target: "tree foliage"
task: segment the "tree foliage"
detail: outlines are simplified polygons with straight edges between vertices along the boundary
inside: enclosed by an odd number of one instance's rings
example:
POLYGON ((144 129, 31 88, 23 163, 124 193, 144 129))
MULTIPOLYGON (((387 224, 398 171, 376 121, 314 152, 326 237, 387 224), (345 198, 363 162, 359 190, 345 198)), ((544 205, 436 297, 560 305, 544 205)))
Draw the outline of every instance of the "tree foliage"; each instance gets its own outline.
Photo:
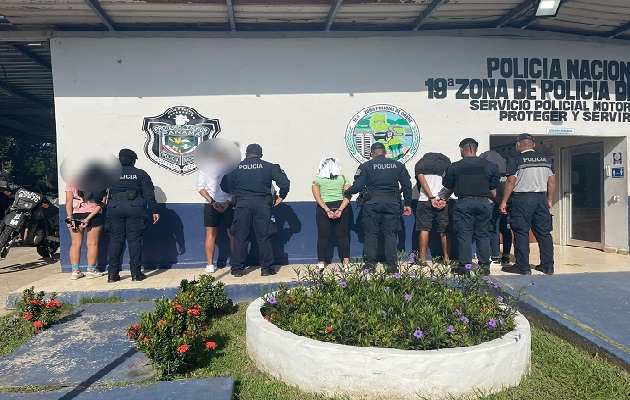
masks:
POLYGON ((0 161, 3 167, 11 172, 11 176, 10 181, 21 186, 35 186, 42 190, 57 190, 57 168, 56 145, 51 143, 26 141, 12 137, 0 137, 0 161))

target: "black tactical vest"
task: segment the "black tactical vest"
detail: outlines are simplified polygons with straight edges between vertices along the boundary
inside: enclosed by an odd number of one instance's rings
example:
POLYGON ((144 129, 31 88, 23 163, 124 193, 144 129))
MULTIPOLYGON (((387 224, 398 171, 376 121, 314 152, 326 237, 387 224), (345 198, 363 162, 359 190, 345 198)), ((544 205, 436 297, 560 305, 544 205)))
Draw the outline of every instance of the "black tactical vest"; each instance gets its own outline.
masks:
POLYGON ((466 161, 462 160, 452 163, 457 172, 457 178, 454 190, 454 192, 457 197, 485 197, 489 196, 489 182, 486 171, 488 162, 487 160, 479 158, 474 158, 472 161, 469 157, 466 161))

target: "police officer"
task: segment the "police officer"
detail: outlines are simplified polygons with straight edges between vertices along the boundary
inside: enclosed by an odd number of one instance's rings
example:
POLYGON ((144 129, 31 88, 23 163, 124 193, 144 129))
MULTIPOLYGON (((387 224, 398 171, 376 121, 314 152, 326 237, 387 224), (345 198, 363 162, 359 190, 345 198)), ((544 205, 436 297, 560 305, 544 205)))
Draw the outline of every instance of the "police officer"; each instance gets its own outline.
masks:
POLYGON ((556 185, 555 171, 552 161, 544 155, 534 150, 535 143, 533 138, 530 134, 524 133, 517 137, 516 149, 519 154, 508 161, 506 173, 507 180, 504 186, 503 200, 500 205, 500 211, 505 215, 508 211, 507 202, 511 201, 511 209, 509 213, 511 227, 514 233, 514 242, 516 261, 516 265, 503 267, 502 271, 524 275, 531 274, 529 259, 530 246, 529 241, 529 231, 532 230, 539 246, 541 264, 534 268, 539 271, 551 276, 554 272, 553 245, 551 233, 552 229, 552 200, 556 185))
POLYGON ((108 283, 120 281, 121 261, 124 243, 126 239, 129 251, 132 281, 140 281, 147 277, 141 272, 142 250, 142 236, 147 227, 147 207, 152 217, 153 225, 159 221, 159 215, 154 193, 154 187, 150 176, 144 171, 134 166, 137 156, 135 152, 129 149, 121 149, 119 153, 119 160, 122 165, 121 179, 109 189, 109 200, 107 205, 106 224, 110 237, 109 256, 108 283))
POLYGON ((263 153, 260 144, 249 144, 246 149, 246 157, 235 170, 224 176, 220 185, 224 192, 233 194, 235 202, 234 209, 234 220, 232 226, 232 233, 234 237, 234 242, 231 260, 231 274, 236 277, 242 277, 248 252, 247 248, 250 232, 253 226, 259 250, 259 257, 262 276, 274 275, 276 271, 273 267, 274 258, 270 238, 275 231, 275 226, 271 220, 271 207, 279 205, 287 195, 290 188, 290 182, 286 175, 279 165, 270 163, 261 159, 263 153), (271 194, 273 180, 279 188, 279 197, 273 202, 271 194))
POLYGON ((469 270, 466 266, 472 264, 472 241, 474 237, 477 248, 477 259, 482 272, 487 276, 490 272, 490 240, 492 209, 493 205, 489 198, 495 199, 499 179, 498 165, 476 156, 478 144, 473 138, 465 138, 459 144, 462 160, 452 163, 447 169, 442 181, 444 188, 433 202, 443 207, 453 191, 458 198, 452 209, 451 220, 457 239, 459 250, 458 266, 452 269, 452 273, 463 274, 469 274, 469 270))
POLYGON ((400 194, 402 189, 405 205, 402 212, 406 216, 411 215, 411 198, 412 190, 410 174, 402 163, 386 158, 386 149, 382 142, 376 142, 371 147, 371 160, 360 165, 355 175, 353 185, 344 192, 347 197, 362 191, 364 200, 362 223, 365 235, 363 254, 366 266, 372 270, 376 265, 377 260, 378 234, 382 230, 384 237, 384 250, 387 267, 387 272, 392 273, 398 271, 397 258, 397 232, 403 229, 400 222, 401 210, 400 194))

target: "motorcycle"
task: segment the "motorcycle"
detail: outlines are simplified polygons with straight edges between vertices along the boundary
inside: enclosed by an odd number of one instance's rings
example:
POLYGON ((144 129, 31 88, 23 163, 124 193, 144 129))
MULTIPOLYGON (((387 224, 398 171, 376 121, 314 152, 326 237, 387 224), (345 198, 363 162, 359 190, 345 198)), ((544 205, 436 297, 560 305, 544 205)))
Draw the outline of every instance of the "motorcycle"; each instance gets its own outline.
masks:
POLYGON ((49 258, 57 251, 60 245, 59 234, 59 209, 57 201, 54 197, 49 196, 21 187, 15 192, 13 204, 6 210, 5 215, 0 224, 0 258, 5 258, 13 244, 18 243, 23 245, 36 247, 39 255, 44 258, 49 258))

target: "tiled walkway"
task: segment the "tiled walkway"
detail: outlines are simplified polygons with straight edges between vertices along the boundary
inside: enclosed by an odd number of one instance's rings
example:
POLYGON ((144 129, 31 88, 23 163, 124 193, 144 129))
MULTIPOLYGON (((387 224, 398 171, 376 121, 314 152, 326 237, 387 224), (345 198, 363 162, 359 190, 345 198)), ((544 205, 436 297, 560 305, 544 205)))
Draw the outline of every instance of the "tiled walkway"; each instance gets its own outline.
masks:
MULTIPOLYGON (((630 278, 630 257, 626 255, 612 254, 590 249, 558 246, 555 250, 555 276, 550 276, 534 271, 532 276, 516 276, 502 273, 499 266, 492 266, 492 275, 507 287, 528 286, 527 295, 524 300, 540 314, 587 340, 592 344, 591 348, 603 350, 630 366, 630 278)), ((131 282, 128 270, 121 273, 122 281, 109 284, 106 277, 70 281, 70 273, 60 273, 59 263, 49 264, 38 260, 34 249, 12 249, 7 260, 0 260, 0 307, 5 307, 7 297, 15 299, 23 289, 32 286, 37 290, 64 293, 78 300, 81 296, 132 294, 122 298, 153 297, 158 293, 173 293, 182 279, 192 279, 203 273, 203 269, 176 269, 147 271, 148 278, 140 282, 131 282)), ((235 278, 230 275, 228 268, 219 269, 214 275, 228 286, 232 293, 242 293, 238 298, 256 297, 260 291, 258 286, 297 280, 295 269, 305 268, 301 266, 277 266, 278 272, 275 276, 261 277, 259 268, 250 268, 243 278, 235 278)), ((536 245, 532 249, 531 264, 538 264, 536 245)))

